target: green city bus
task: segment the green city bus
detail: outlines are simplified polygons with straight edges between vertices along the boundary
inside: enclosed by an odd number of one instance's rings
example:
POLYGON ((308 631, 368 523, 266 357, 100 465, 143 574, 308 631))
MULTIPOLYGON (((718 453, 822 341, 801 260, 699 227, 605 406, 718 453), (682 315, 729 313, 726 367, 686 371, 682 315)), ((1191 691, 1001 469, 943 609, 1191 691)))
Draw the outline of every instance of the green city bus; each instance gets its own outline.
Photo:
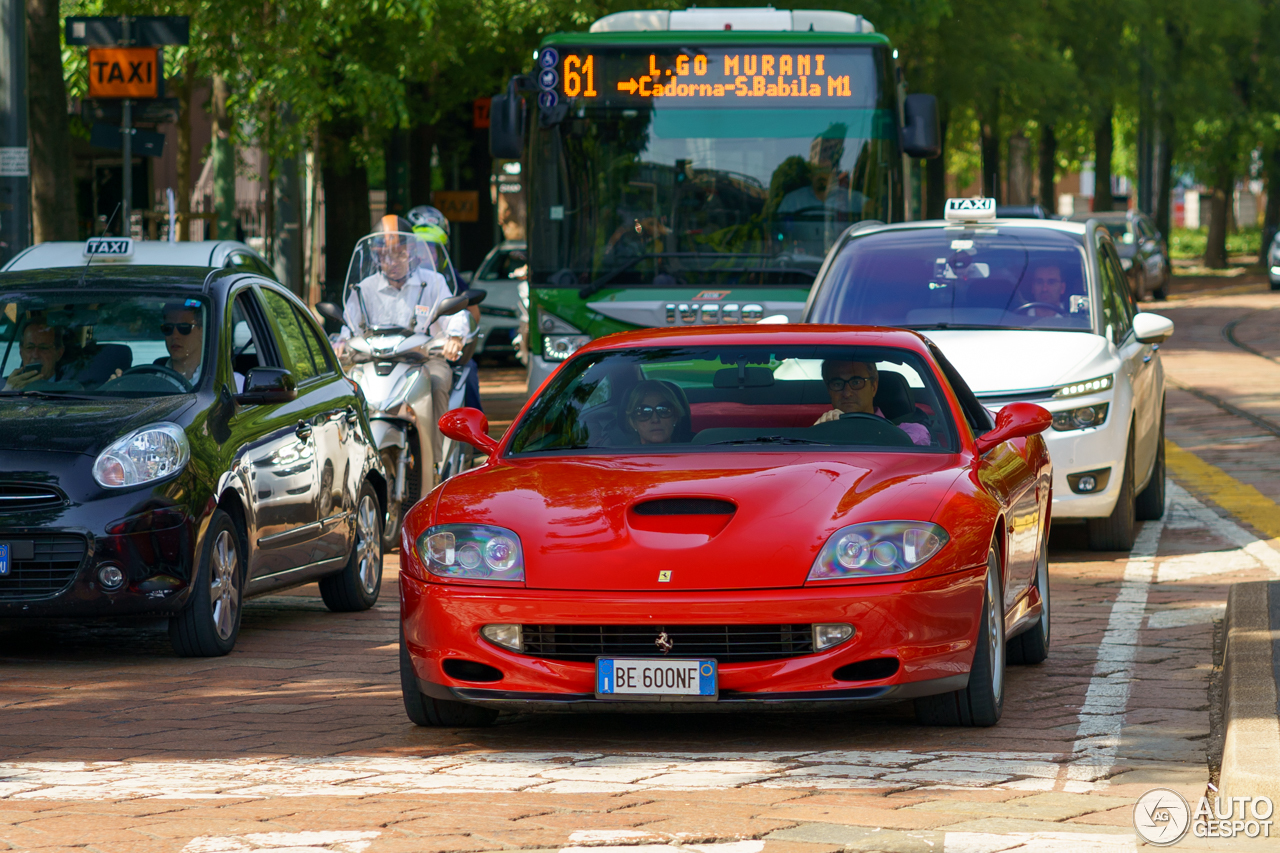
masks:
POLYGON ((490 111, 493 156, 523 159, 527 190, 530 387, 533 391, 574 350, 592 338, 629 328, 715 323, 753 323, 778 314, 797 321, 828 249, 854 222, 900 222, 908 216, 908 158, 937 153, 936 106, 931 96, 905 96, 891 43, 861 16, 844 12, 730 8, 620 12, 600 19, 585 33, 557 33, 542 40, 532 74, 514 78, 507 94, 495 97, 490 111))

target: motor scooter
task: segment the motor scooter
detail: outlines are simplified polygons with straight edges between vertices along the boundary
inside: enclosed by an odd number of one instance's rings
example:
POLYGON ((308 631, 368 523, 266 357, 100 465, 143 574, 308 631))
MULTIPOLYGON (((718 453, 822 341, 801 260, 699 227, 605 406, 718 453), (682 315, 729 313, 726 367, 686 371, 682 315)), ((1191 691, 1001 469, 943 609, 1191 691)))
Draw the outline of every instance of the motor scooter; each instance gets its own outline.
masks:
MULTIPOLYGON (((342 342, 340 361, 347 375, 358 384, 365 401, 374 444, 380 454, 388 481, 383 536, 384 550, 398 546, 403 514, 434 487, 438 473, 442 479, 458 472, 459 465, 445 465, 446 453, 429 470, 422 461, 431 457, 431 431, 443 412, 432 412, 431 379, 425 365, 429 358, 441 352, 444 341, 416 331, 431 326, 439 318, 451 316, 484 299, 484 291, 469 291, 438 300, 433 306, 413 305, 403 324, 366 325, 350 329, 351 335, 342 342)), ((376 255, 357 246, 343 299, 352 299, 352 288, 365 279, 376 262, 376 255)), ((347 326, 343 310, 333 303, 317 303, 316 311, 328 319, 347 326)), ((450 408, 454 389, 459 386, 458 367, 453 368, 450 408)))

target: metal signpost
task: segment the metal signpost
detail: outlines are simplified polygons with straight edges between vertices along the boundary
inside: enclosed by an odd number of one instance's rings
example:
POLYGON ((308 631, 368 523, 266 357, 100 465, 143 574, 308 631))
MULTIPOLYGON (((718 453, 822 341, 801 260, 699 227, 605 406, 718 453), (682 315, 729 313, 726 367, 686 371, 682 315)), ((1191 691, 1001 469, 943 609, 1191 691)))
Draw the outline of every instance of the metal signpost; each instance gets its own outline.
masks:
MULTIPOLYGON (((133 129, 133 108, 136 100, 147 106, 163 98, 163 45, 186 45, 189 41, 189 19, 184 16, 121 16, 117 17, 67 17, 65 25, 66 44, 89 46, 89 96, 97 100, 119 99, 120 109, 119 144, 122 150, 122 235, 131 236, 132 164, 135 135, 139 136, 144 156, 159 156, 164 139, 161 135, 133 129)), ((101 147, 115 147, 110 136, 98 129, 101 125, 94 124, 92 141, 101 147)))
POLYGON ((4 263, 30 243, 30 190, 29 171, 26 24, 24 0, 0 0, 0 264, 4 263))

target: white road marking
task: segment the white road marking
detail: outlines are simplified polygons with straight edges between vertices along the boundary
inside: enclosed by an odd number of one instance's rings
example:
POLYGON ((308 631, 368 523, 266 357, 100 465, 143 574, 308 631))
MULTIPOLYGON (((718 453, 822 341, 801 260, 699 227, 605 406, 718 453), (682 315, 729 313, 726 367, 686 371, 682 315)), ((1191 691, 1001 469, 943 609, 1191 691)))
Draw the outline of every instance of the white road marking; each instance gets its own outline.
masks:
POLYGON ((604 756, 598 753, 496 753, 472 752, 430 757, 346 757, 183 761, 23 762, 0 763, 0 799, 43 800, 213 799, 321 796, 352 797, 406 793, 460 793, 484 791, 520 791, 550 793, 623 792, 654 790, 711 790, 738 787, 829 788, 1007 787, 1016 790, 1047 790, 1071 755, 1054 753, 849 750, 818 752, 769 753, 768 760, 681 752, 604 756))
POLYGON ((1164 519, 1144 523, 1131 550, 1119 592, 1112 606, 1107 627, 1098 647, 1098 656, 1083 705, 1078 715, 1079 724, 1073 749, 1075 758, 1067 769, 1066 791, 1077 791, 1082 783, 1097 783, 1110 775, 1118 749, 1130 692, 1130 684, 1140 629, 1155 568, 1155 557, 1164 527, 1164 519))
POLYGON ((950 831, 946 832, 942 853, 995 853, 1016 848, 1016 853, 1131 853, 1136 850, 1136 840, 1130 837, 1114 835, 1064 832, 1014 833, 1003 834, 950 831))
MULTIPOLYGON (((1258 564, 1268 569, 1276 576, 1280 576, 1280 553, 1263 540, 1233 521, 1219 515, 1175 483, 1168 481, 1166 495, 1178 513, 1176 519, 1173 512, 1166 512, 1171 527, 1201 527, 1209 529, 1212 533, 1231 544, 1258 564)), ((1205 562, 1211 565, 1217 564, 1219 560, 1231 560, 1236 551, 1212 552, 1216 559, 1205 562)), ((1159 582, 1184 579, 1172 576, 1166 577, 1162 565, 1159 582)))
POLYGON ((282 832, 256 833, 239 836, 202 836, 193 839, 182 848, 182 853, 269 853, 351 853, 362 853, 380 833, 376 831, 314 831, 310 832, 282 832))
POLYGON ((765 842, 761 840, 746 840, 742 841, 674 845, 670 844, 649 844, 614 846, 568 847, 561 848, 560 853, 686 853, 691 850, 700 853, 759 853, 763 850, 765 842))
POLYGON ((1147 617, 1147 628, 1155 630, 1211 623, 1225 615, 1225 603, 1210 604, 1212 605, 1165 609, 1153 612, 1147 617))

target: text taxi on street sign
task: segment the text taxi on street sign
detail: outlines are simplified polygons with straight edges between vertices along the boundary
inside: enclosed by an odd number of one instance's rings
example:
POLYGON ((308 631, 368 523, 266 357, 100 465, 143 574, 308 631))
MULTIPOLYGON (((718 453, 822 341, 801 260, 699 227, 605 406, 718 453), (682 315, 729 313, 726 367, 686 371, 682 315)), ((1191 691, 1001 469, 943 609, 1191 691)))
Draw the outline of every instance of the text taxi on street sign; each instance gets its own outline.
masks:
POLYGON ((945 220, 952 221, 966 222, 996 219, 996 200, 992 198, 951 198, 946 201, 944 216, 945 220))
POLYGON ((162 74, 160 67, 160 51, 154 47, 134 47, 90 48, 88 52, 89 80, 88 94, 92 98, 154 98, 159 97, 162 74))

